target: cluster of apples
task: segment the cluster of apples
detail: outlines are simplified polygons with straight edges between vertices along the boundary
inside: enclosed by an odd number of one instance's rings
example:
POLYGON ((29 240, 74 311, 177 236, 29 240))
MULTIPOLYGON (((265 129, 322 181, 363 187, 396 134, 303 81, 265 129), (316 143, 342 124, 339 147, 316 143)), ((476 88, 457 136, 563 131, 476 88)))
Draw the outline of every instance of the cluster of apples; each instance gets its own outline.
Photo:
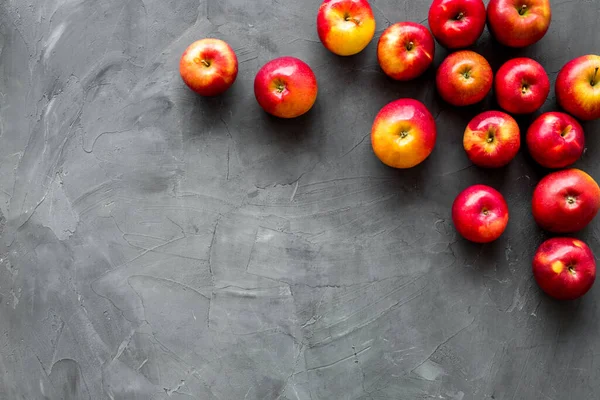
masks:
MULTIPOLYGON (((508 60, 494 75, 489 63, 482 55, 470 50, 459 50, 473 45, 481 35, 487 22, 490 31, 497 41, 508 47, 524 47, 539 41, 547 32, 551 19, 550 0, 490 0, 487 10, 482 0, 433 0, 429 10, 428 22, 431 32, 423 25, 412 22, 399 22, 390 26, 382 33, 377 46, 378 61, 384 73, 394 80, 404 81, 419 77, 432 65, 436 40, 447 49, 458 50, 448 55, 437 69, 436 86, 441 98, 455 106, 468 106, 482 101, 494 87, 497 104, 505 111, 485 111, 471 120, 464 131, 463 146, 470 160, 477 166, 488 168, 502 167, 513 159, 521 146, 519 126, 510 114, 531 114, 545 103, 550 90, 550 81, 542 65, 528 57, 508 60)), ((568 62, 557 75, 556 98, 564 112, 545 112, 531 124, 526 135, 526 144, 534 160, 546 168, 559 169, 567 167, 577 161, 584 151, 584 130, 576 119, 589 120, 600 118, 600 55, 586 55, 568 62)), ((376 116, 372 127, 371 141, 374 154, 385 164, 394 168, 410 168, 424 161, 433 151, 437 136, 435 120, 425 105, 414 99, 395 100, 384 106, 376 116)), ((576 232, 591 222, 600 208, 600 188, 591 176, 578 169, 564 169, 549 174, 539 182, 533 194, 532 211, 537 224, 550 232, 562 234, 576 232)), ((562 237, 547 240, 539 248, 533 260, 533 276, 544 291, 557 299, 575 299, 586 293, 595 281, 596 262, 590 248, 580 240, 562 237)), ((294 57, 279 57, 265 64, 256 74, 254 88, 256 100, 266 112, 281 118, 295 118, 309 111, 316 99, 318 88, 316 77, 309 65, 294 57)), ((363 50, 374 38, 376 23, 368 0, 324 0, 318 11, 317 29, 320 40, 327 49, 340 56, 354 55, 363 50)), ((227 90, 237 78, 238 64, 235 51, 220 39, 202 39, 188 46, 180 61, 180 73, 185 83, 194 91, 204 96, 214 96, 227 90)), ((508 204, 498 191, 486 185, 474 185, 461 192, 453 202, 452 217, 457 231, 469 241, 484 243, 494 241, 504 232, 509 220, 508 204)))

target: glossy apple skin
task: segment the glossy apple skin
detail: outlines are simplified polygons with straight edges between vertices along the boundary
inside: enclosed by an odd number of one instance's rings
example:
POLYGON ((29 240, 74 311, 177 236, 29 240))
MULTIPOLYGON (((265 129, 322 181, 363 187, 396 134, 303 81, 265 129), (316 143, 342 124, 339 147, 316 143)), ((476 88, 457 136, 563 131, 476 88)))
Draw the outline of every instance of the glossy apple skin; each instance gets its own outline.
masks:
POLYGON ((509 115, 503 112, 497 111, 487 111, 478 115, 470 121, 464 133, 463 144, 465 150, 470 160, 476 165, 481 167, 492 168, 501 167, 508 164, 516 155, 520 147, 520 131, 517 122, 509 115))
POLYGON ((434 118, 423 103, 413 99, 399 99, 384 106, 377 115, 372 127, 371 137, 372 147, 375 154, 384 164, 394 168, 410 168, 424 161, 431 153, 435 145, 437 133, 434 118))
POLYGON ((325 0, 320 6, 317 17, 317 30, 320 40, 327 49, 336 54, 342 56, 347 56, 356 54, 363 50, 370 42, 374 36, 376 25, 372 10, 367 0, 325 0))
POLYGON ((493 75, 491 67, 485 58, 477 53, 467 50, 463 50, 451 54, 444 60, 437 70, 436 79, 436 84, 438 92, 445 101, 456 106, 465 106, 477 103, 484 99, 491 89, 493 82, 493 75))
POLYGON ((500 67, 496 74, 494 87, 497 101, 501 108, 512 114, 527 114, 535 112, 543 105, 546 100, 550 90, 550 82, 547 74, 543 67, 537 62, 529 58, 522 57, 513 59, 508 61, 500 67))
POLYGON ((576 162, 582 156, 585 146, 585 140, 584 131, 582 127, 576 119, 569 115, 561 112, 549 112, 541 115, 531 124, 527 132, 526 140, 529 151, 534 160, 544 167, 556 169, 566 167, 576 162))
POLYGON ((399 22, 388 27, 383 33, 378 43, 377 54, 379 64, 384 72, 393 79, 404 81, 416 78, 424 73, 431 64, 434 56, 435 46, 433 37, 427 28, 422 25, 411 22, 399 22))
POLYGON ((509 217, 508 207, 504 198, 497 190, 485 185, 474 185, 469 187, 459 194, 453 202, 452 211, 452 217, 456 230, 466 239, 478 243, 486 243, 494 241, 502 235, 508 223, 509 217))
POLYGON ((558 103, 563 109, 577 118, 587 121, 600 118, 600 55, 585 55, 569 61, 560 71, 557 77, 556 84, 556 95, 558 103))
POLYGON ((432 31, 433 35, 442 46, 451 49, 456 49, 468 47, 474 44, 481 35, 484 29, 486 20, 486 11, 485 6, 482 0, 434 0, 430 7, 428 17, 429 26, 432 31))
POLYGON ((535 220, 542 228, 555 233, 567 233, 579 231, 589 224, 597 214, 600 206, 600 189, 594 179, 586 173, 578 169, 567 169, 551 173, 542 179, 535 188, 532 201, 532 211, 535 220))
POLYGON ((238 73, 238 61, 235 53, 231 47, 225 42, 219 39, 205 38, 194 42, 185 50, 180 60, 179 70, 184 83, 193 91, 203 96, 214 96, 222 93, 228 89, 234 82, 238 73))
POLYGON ((294 118, 308 112, 316 100, 318 89, 316 78, 311 68, 301 60, 294 57, 280 57, 266 63, 258 72, 255 78, 254 85, 255 96, 260 106, 268 113, 281 118, 294 118))
POLYGON ((532 265, 534 277, 541 289, 550 296, 560 300, 573 300, 579 298, 589 291, 595 281, 596 271, 596 263, 594 255, 589 247, 583 242, 577 239, 560 237, 562 238, 551 238, 540 245, 534 257, 532 265))
POLYGON ((498 42, 506 46, 518 48, 531 45, 539 41, 546 33, 549 27, 551 19, 551 8, 549 0, 490 0, 487 10, 487 16, 488 26, 492 34, 498 42))

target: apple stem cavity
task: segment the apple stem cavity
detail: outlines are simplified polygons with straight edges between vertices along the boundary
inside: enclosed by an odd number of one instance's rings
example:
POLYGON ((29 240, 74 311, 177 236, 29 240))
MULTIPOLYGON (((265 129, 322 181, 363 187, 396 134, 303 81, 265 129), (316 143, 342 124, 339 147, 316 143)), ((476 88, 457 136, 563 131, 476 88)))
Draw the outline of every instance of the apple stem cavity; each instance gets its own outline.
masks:
POLYGON ((596 80, 597 75, 599 68, 600 67, 596 67, 594 71, 594 73, 590 82, 591 86, 593 87, 597 83, 596 80))
POLYGON ((562 129, 561 136, 562 137, 564 138, 572 129, 572 126, 570 125, 568 125, 563 131, 562 129))
POLYGON ((519 15, 524 15, 527 10, 527 5, 523 4, 519 10, 519 15))
POLYGON ((406 46, 407 51, 411 51, 414 47, 414 44, 411 40, 406 46))
POLYGON ((566 201, 567 199, 567 203, 571 205, 575 203, 575 198, 572 196, 567 196, 566 201))
POLYGON ((528 90, 528 86, 527 84, 523 84, 521 90, 522 94, 526 94, 528 90))
POLYGON ((356 18, 350 17, 352 16, 348 13, 345 13, 344 15, 344 19, 345 21, 349 21, 353 22, 357 25, 360 25, 360 20, 356 18))

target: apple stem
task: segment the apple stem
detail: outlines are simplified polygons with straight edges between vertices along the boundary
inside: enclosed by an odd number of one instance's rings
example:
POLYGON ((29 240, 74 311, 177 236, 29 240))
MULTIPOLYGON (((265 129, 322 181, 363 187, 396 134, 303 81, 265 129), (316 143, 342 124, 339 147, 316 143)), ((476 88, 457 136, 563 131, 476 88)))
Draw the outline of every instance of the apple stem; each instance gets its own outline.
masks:
POLYGON ((346 20, 344 21, 351 21, 355 23, 356 25, 360 25, 360 20, 356 18, 352 18, 350 15, 346 15, 344 19, 346 20))
POLYGON ((525 15, 524 14, 527 9, 527 5, 523 4, 519 10, 519 14, 521 15, 525 15))
POLYGON ((460 12, 455 18, 457 21, 462 19, 464 17, 464 13, 462 12, 460 12))
POLYGON ((412 41, 408 43, 406 47, 408 51, 410 51, 414 48, 414 44, 412 41))
POLYGON ((597 72, 598 74, 599 67, 596 67, 594 73, 594 74, 590 82, 591 86, 595 86, 596 82, 597 72))
POLYGON ((210 65, 211 64, 207 61, 203 59, 202 61, 201 59, 201 63, 206 67, 209 67, 210 65))

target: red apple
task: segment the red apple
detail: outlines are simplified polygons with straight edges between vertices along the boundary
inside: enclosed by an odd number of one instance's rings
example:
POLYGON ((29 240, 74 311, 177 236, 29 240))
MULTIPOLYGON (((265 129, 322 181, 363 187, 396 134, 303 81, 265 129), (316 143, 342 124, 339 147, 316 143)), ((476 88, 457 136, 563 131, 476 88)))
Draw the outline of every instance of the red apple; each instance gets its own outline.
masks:
POLYGON ((574 118, 567 114, 560 112, 549 112, 541 115, 532 123, 527 132, 526 140, 529 151, 532 157, 541 165, 547 168, 563 168, 576 162, 580 157, 584 151, 585 141, 584 132, 582 127, 574 118))
POLYGON ((501 167, 509 163, 516 155, 520 147, 520 131, 517 122, 508 114, 498 111, 487 111, 478 115, 470 121, 464 133, 463 144, 465 150, 470 160, 476 165, 490 168, 501 167))
POLYGON ((434 0, 429 8, 428 21, 433 34, 439 43, 446 48, 453 49, 468 47, 474 44, 483 32, 486 20, 486 11, 485 6, 482 0, 434 0))
POLYGON ((225 42, 218 39, 206 38, 194 42, 185 50, 180 60, 180 73, 183 80, 188 87, 202 96, 214 96, 220 94, 229 88, 234 82, 237 76, 238 70, 238 61, 235 53, 231 47, 225 42))
POLYGON ((507 225, 509 218, 508 207, 504 198, 497 190, 485 185, 473 185, 461 192, 454 201, 452 208, 452 219, 457 230, 462 236, 468 240, 479 243, 487 243, 495 240, 501 236, 507 225))
POLYGON ((537 42, 544 36, 549 27, 551 19, 551 8, 549 0, 490 0, 487 10, 487 19, 489 28, 494 37, 503 45, 516 48, 528 46, 537 42))
POLYGON ((596 261, 591 249, 583 242, 577 239, 569 238, 551 238, 540 245, 535 255, 532 263, 534 278, 542 290, 550 296, 560 300, 573 300, 579 298, 589 291, 595 281, 596 269, 596 261))
POLYGON ((600 118, 600 56, 596 55, 585 55, 577 58, 568 62, 560 71, 557 77, 556 84, 556 94, 557 100, 560 106, 569 113, 582 120, 592 120, 600 118))
POLYGON ((558 233, 565 233, 574 232, 582 229, 589 224, 596 215, 600 206, 600 189, 594 179, 586 173, 578 169, 568 169, 549 174, 540 181, 534 190, 532 202, 532 210, 534 218, 541 227, 551 232, 558 233))
POLYGON ((479 102, 484 99, 491 89, 493 82, 493 75, 491 67, 485 58, 477 53, 467 50, 463 50, 451 54, 444 60, 437 70, 436 79, 436 85, 439 93, 442 98, 449 103, 456 106, 462 106, 471 105, 479 102))
POLYGON ((254 92, 259 105, 267 112, 275 116, 283 118, 293 118, 301 115, 310 110, 316 100, 318 89, 316 78, 311 68, 301 60, 293 57, 280 57, 266 63, 257 73, 254 83, 254 92))
POLYGON ((543 105, 546 100, 550 90, 550 82, 547 74, 542 66, 537 62, 529 58, 522 57, 510 60, 503 64, 497 72, 495 79, 495 92, 497 101, 501 108, 513 114, 527 114, 535 112, 543 105))
POLYGON ((388 104, 382 108, 376 117, 372 127, 371 140, 374 153, 386 165, 396 168, 410 168, 420 163, 428 157, 434 148, 437 132, 434 118, 425 106, 419 101, 412 99, 399 99, 388 104))
POLYGON ((346 56, 357 54, 367 46, 374 36, 376 24, 371 8, 367 0, 324 0, 319 9, 317 17, 317 29, 320 40, 326 48, 337 55, 346 56))
POLYGON ((409 80, 417 77, 424 73, 433 61, 435 46, 434 40, 430 32, 422 25, 411 22, 399 22, 388 27, 383 33, 378 43, 377 53, 379 64, 385 73, 392 78, 398 80, 409 80))

